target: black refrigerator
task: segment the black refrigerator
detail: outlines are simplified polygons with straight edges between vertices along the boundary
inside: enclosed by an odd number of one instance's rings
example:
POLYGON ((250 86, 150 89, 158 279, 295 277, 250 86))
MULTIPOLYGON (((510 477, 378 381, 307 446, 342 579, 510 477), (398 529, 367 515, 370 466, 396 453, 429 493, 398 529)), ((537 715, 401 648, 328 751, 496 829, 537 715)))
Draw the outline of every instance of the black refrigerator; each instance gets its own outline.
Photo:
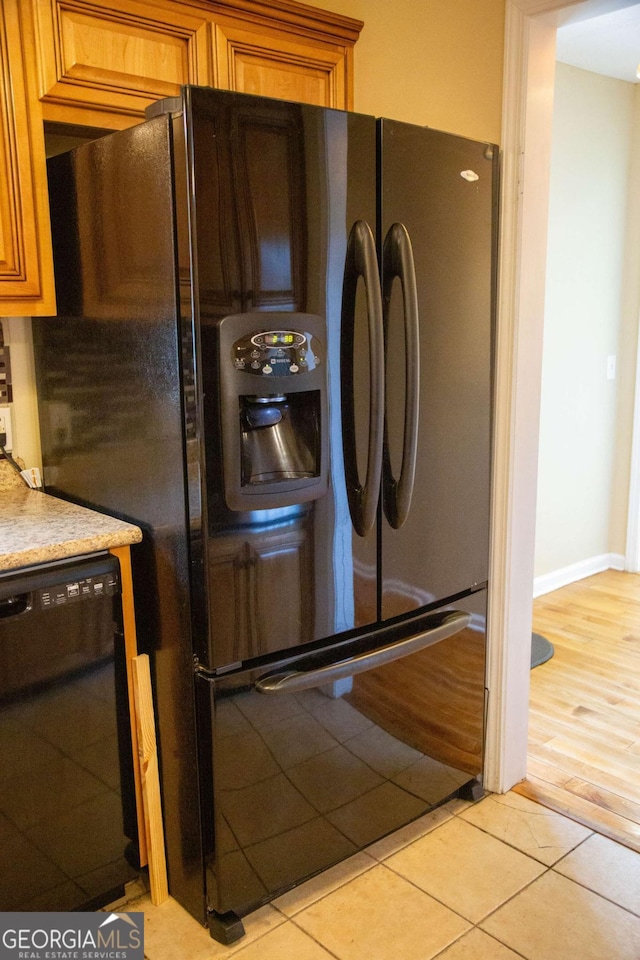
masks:
POLYGON ((481 796, 486 695, 485 664, 498 155, 496 147, 405 123, 206 88, 184 87, 180 96, 152 106, 146 121, 48 161, 59 316, 33 322, 46 490, 136 522, 145 536, 132 550, 139 644, 152 658, 170 892, 223 943, 241 936, 244 913, 457 795, 481 796))

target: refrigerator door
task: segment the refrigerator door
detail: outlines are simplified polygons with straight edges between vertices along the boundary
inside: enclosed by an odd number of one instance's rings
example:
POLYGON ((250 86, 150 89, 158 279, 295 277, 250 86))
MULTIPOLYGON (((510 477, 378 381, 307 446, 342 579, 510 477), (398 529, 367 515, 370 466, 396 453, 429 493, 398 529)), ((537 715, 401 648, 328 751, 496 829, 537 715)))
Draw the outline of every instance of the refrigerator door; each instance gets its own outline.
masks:
POLYGON ((376 127, 371 117, 203 88, 186 88, 187 119, 186 136, 175 126, 176 167, 187 169, 191 202, 188 229, 179 231, 181 276, 190 279, 183 325, 187 459, 194 471, 190 502, 191 550, 195 575, 206 587, 194 593, 194 606, 206 601, 196 616, 195 654, 212 669, 274 654, 378 621, 376 514, 382 446, 382 410, 371 406, 383 371, 379 281, 375 267, 376 193, 376 127), (355 226, 358 238, 369 237, 374 267, 372 279, 348 243, 355 226), (351 431, 346 458, 343 448, 344 409, 351 431), (353 370, 348 382, 341 382, 341 360, 353 370), (244 485, 231 489, 231 475, 244 485), (343 301, 343 284, 352 292, 343 301))
POLYGON ((404 636, 398 631, 379 632, 378 644, 345 642, 323 652, 208 682, 201 677, 196 685, 206 713, 212 713, 208 759, 214 790, 205 796, 204 822, 214 825, 205 853, 208 906, 217 914, 241 913, 410 822, 476 780, 482 770, 486 594, 482 590, 449 609, 440 610, 414 624, 414 633, 404 636), (206 816, 206 804, 213 805, 214 817, 206 816))
POLYGON ((496 154, 494 147, 425 128, 386 120, 378 122, 381 163, 379 245, 382 255, 386 337, 385 467, 383 481, 385 517, 382 524, 382 616, 387 619, 452 596, 486 582, 488 554, 491 408, 491 362, 495 240, 496 154))

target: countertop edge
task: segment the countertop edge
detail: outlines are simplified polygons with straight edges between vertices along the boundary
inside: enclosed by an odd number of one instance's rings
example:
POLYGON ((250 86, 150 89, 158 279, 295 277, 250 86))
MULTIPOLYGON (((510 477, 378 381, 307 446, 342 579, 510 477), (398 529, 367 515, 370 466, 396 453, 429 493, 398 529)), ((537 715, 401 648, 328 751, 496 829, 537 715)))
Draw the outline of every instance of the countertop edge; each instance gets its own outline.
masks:
POLYGON ((0 572, 8 572, 22 568, 34 566, 58 560, 69 559, 118 547, 127 546, 140 542, 142 538, 141 531, 137 528, 132 528, 131 533, 107 534, 99 536, 90 536, 44 547, 36 547, 12 553, 7 553, 0 555, 0 572))
POLYGON ((0 573, 8 572, 134 544, 142 541, 142 530, 135 524, 62 500, 39 491, 13 490, 0 493, 0 573))

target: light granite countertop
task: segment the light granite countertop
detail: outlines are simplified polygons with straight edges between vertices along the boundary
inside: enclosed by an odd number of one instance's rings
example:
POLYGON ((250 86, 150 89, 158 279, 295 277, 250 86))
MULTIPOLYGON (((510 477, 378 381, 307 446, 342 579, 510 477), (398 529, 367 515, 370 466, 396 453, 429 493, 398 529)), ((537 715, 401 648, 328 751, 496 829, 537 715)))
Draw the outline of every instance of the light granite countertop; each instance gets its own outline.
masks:
POLYGON ((17 478, 20 485, 0 486, 0 571, 6 571, 141 542, 142 532, 137 526, 28 488, 17 478))

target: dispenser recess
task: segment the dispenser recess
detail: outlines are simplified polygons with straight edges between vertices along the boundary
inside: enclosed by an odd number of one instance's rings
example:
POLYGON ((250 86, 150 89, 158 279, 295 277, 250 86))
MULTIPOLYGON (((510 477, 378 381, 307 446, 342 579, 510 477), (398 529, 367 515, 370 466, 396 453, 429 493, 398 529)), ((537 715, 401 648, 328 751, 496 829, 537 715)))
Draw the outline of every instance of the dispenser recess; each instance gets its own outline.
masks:
POLYGON ((268 312, 229 315, 218 322, 218 352, 223 476, 225 502, 232 511, 245 511, 289 506, 320 498, 326 491, 328 472, 328 431, 324 323, 320 317, 301 313, 268 312))

